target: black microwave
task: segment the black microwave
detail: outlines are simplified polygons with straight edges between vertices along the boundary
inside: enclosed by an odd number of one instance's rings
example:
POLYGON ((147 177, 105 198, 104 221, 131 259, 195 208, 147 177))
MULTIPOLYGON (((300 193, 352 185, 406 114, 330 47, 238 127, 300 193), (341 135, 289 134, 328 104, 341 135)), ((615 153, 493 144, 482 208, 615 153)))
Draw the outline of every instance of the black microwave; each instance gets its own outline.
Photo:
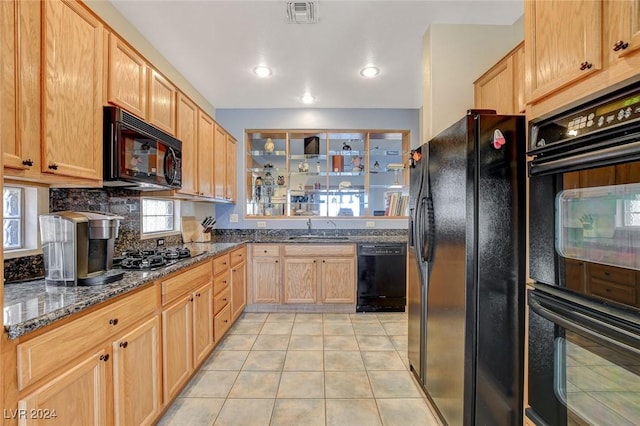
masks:
POLYGON ((104 110, 104 141, 103 186, 118 187, 140 190, 181 189, 181 141, 118 107, 106 106, 104 110))

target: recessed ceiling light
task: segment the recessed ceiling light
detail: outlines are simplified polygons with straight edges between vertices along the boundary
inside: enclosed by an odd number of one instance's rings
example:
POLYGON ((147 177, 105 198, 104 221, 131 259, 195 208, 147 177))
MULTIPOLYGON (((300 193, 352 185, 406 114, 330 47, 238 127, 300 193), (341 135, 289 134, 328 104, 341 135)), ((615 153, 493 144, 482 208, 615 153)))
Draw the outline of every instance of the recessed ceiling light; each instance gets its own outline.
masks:
POLYGON ((368 78, 372 78, 378 75, 380 71, 378 67, 372 66, 365 66, 360 72, 361 76, 368 78))
POLYGON ((310 104, 314 102, 315 101, 315 97, 308 93, 306 93, 300 97, 300 101, 305 104, 310 104))
POLYGON ((269 77, 272 73, 271 69, 265 66, 256 66, 253 71, 258 77, 263 78, 269 77))

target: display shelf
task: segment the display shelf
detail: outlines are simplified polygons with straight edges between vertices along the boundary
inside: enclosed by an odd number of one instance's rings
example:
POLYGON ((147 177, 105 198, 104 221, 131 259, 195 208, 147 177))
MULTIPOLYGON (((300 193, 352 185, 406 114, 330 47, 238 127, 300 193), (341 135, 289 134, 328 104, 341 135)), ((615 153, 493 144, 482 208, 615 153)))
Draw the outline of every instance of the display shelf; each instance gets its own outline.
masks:
POLYGON ((410 151, 410 135, 408 131, 375 131, 263 130, 247 130, 246 158, 247 186, 251 199, 246 202, 246 216, 257 217, 317 216, 328 218, 342 216, 371 216, 385 208, 385 192, 395 190, 407 195, 409 173, 405 170, 406 160, 410 151), (283 177, 281 185, 267 187, 264 183, 267 171, 275 178, 283 177), (268 138, 272 138, 274 151, 263 150, 268 138), (299 165, 309 168, 307 172, 299 171, 299 165), (264 185, 259 190, 256 185, 261 179, 264 185), (266 163, 274 166, 264 169, 266 163), (308 201, 292 201, 303 198, 308 201), (352 149, 341 149, 347 145, 352 149))

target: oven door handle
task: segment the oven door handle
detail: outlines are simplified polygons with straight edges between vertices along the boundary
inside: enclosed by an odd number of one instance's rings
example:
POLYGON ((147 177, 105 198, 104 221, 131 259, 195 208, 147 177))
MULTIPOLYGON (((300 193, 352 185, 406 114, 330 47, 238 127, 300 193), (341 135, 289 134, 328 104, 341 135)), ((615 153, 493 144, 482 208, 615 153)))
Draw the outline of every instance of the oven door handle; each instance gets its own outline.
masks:
POLYGON ((551 300, 540 300, 535 294, 529 293, 529 308, 542 317, 554 323, 577 333, 585 335, 591 339, 605 345, 614 347, 634 354, 640 357, 640 339, 640 335, 635 335, 625 330, 618 329, 607 323, 596 318, 568 309, 560 304, 551 300), (629 344, 620 341, 608 336, 613 335, 622 335, 629 344), (587 325, 593 327, 590 328, 577 322, 569 317, 579 317, 587 325))

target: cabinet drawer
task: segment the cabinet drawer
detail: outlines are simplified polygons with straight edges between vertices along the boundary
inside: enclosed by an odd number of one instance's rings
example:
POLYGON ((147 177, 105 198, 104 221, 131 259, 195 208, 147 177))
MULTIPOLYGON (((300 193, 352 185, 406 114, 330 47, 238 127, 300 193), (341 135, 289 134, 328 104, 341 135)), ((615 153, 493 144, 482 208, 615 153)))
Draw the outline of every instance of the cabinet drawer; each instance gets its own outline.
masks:
POLYGON ((276 257, 280 255, 280 249, 279 245, 269 245, 262 244, 258 245, 253 245, 252 250, 252 257, 276 257))
POLYGON ((216 257, 213 261, 213 271, 214 275, 217 275, 229 269, 230 262, 229 258, 229 254, 224 254, 224 255, 216 257))
POLYGON ((636 305, 636 288, 594 278, 590 282, 590 293, 597 296, 629 305, 636 305))
POLYGON ((215 296, 226 288, 228 288, 230 281, 230 273, 228 270, 222 274, 215 277, 214 279, 213 288, 213 292, 215 296))
POLYGON ((596 278, 602 280, 614 282, 620 284, 631 286, 635 286, 635 272, 631 270, 603 265, 590 264, 589 269, 591 278, 596 278))
POLYGON ((17 351, 18 386, 21 390, 60 367, 68 367, 68 363, 78 356, 96 346, 102 344, 112 336, 125 330, 146 316, 156 312, 158 304, 156 288, 153 284, 144 289, 79 318, 65 324, 18 345, 17 351))
POLYGON ((206 261, 195 266, 185 271, 182 271, 162 281, 162 303, 165 304, 173 300, 178 297, 206 284, 211 281, 211 265, 210 261, 206 261))
POLYGON ((218 313, 223 307, 229 304, 230 296, 230 289, 227 285, 227 287, 214 297, 213 306, 214 311, 214 315, 218 313))
POLYGON ((246 257, 246 247, 242 247, 242 248, 235 250, 234 251, 230 253, 230 263, 232 267, 237 265, 245 261, 246 257))
POLYGON ((292 244, 288 245, 284 245, 284 252, 285 256, 311 256, 315 257, 336 256, 355 256, 356 248, 354 244, 327 245, 315 244, 292 244))
POLYGON ((214 318, 214 337, 215 341, 219 341, 224 335, 231 326, 231 312, 230 305, 226 305, 214 318))

